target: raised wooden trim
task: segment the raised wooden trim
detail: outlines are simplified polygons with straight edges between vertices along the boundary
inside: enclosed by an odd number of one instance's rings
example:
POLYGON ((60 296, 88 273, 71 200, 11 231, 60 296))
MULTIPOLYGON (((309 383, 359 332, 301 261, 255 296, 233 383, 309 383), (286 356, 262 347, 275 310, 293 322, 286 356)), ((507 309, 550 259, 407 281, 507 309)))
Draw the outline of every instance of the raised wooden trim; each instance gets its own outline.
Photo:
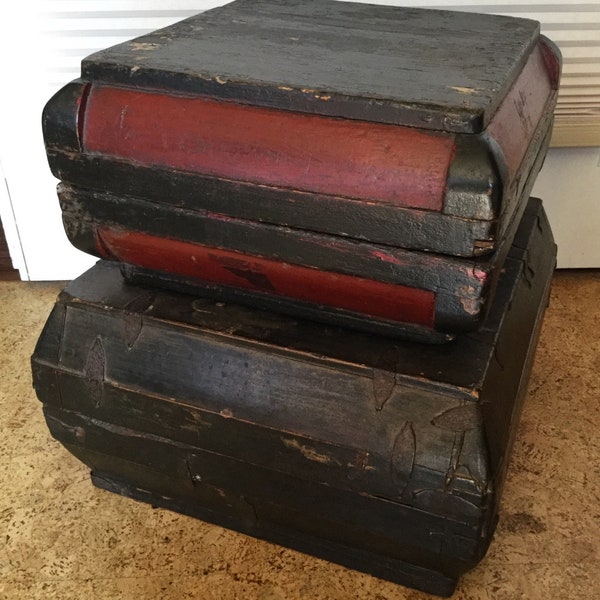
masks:
POLYGON ((129 232, 105 227, 97 232, 99 247, 106 257, 164 272, 171 272, 199 279, 209 283, 222 284, 264 293, 269 293, 331 307, 337 307, 359 313, 391 320, 433 326, 435 294, 430 291, 399 285, 369 280, 365 278, 315 269, 193 243, 158 237, 139 232, 129 232))

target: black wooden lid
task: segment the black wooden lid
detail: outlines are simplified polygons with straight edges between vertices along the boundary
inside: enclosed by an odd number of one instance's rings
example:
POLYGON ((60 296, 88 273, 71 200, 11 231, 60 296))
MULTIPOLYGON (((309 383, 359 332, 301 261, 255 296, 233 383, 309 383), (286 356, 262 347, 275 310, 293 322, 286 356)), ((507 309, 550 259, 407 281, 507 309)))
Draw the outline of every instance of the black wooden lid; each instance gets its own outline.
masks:
POLYGON ((539 35, 539 22, 524 19, 468 13, 360 4, 330 0, 238 0, 223 7, 214 9, 137 39, 94 54, 82 61, 83 79, 201 94, 264 106, 454 132, 477 133, 484 129, 521 69, 539 35))

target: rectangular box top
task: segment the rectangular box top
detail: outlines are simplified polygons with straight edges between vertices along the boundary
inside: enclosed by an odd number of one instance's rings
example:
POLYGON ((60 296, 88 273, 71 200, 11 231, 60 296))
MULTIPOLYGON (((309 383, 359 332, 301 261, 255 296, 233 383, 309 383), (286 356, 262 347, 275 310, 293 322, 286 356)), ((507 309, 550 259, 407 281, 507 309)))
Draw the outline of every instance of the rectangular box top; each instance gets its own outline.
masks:
POLYGON ((515 80, 539 38, 539 22, 525 19, 469 13, 370 5, 330 0, 237 0, 136 39, 93 54, 82 62, 82 76, 85 80, 207 96, 246 103, 317 114, 404 125, 457 133, 479 133, 484 129, 515 80))

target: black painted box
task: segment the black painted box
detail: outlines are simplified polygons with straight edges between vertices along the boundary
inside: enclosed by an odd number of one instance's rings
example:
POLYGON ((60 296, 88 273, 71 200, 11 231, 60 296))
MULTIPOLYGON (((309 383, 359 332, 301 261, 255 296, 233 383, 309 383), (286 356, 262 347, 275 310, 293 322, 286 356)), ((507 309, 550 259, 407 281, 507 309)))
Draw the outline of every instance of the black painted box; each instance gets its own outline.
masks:
POLYGON ((95 54, 82 61, 82 78, 67 85, 50 100, 43 114, 44 137, 51 170, 60 179, 59 194, 67 238, 80 250, 127 265, 123 272, 132 281, 166 286, 377 333, 441 343, 479 326, 492 300, 496 280, 549 145, 560 72, 560 54, 532 20, 491 15, 371 5, 323 0, 240 0, 95 54))
POLYGON ((481 330, 440 346, 398 341, 172 292, 125 284, 115 263, 101 262, 66 288, 54 307, 32 357, 33 381, 52 435, 91 469, 93 482, 100 487, 311 553, 371 574, 440 595, 451 595, 458 577, 482 559, 493 536, 510 450, 527 384, 555 263, 556 249, 540 200, 530 200, 504 268, 492 309, 481 330))

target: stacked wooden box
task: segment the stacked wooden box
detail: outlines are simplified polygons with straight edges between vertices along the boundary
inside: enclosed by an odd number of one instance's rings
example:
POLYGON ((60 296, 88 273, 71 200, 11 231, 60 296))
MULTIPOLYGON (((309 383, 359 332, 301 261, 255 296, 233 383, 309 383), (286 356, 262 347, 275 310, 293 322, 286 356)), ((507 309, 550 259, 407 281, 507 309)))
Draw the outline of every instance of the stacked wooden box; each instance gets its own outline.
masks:
POLYGON ((482 558, 493 533, 508 453, 526 386, 555 259, 555 247, 540 201, 528 197, 548 146, 560 69, 559 54, 533 21, 483 15, 371 6, 330 1, 240 0, 84 59, 81 79, 66 86, 47 104, 43 119, 49 163, 57 178, 66 232, 74 246, 105 259, 65 289, 48 321, 33 358, 34 383, 53 435, 90 467, 96 485, 298 548, 432 593, 451 594, 458 576, 482 558))

